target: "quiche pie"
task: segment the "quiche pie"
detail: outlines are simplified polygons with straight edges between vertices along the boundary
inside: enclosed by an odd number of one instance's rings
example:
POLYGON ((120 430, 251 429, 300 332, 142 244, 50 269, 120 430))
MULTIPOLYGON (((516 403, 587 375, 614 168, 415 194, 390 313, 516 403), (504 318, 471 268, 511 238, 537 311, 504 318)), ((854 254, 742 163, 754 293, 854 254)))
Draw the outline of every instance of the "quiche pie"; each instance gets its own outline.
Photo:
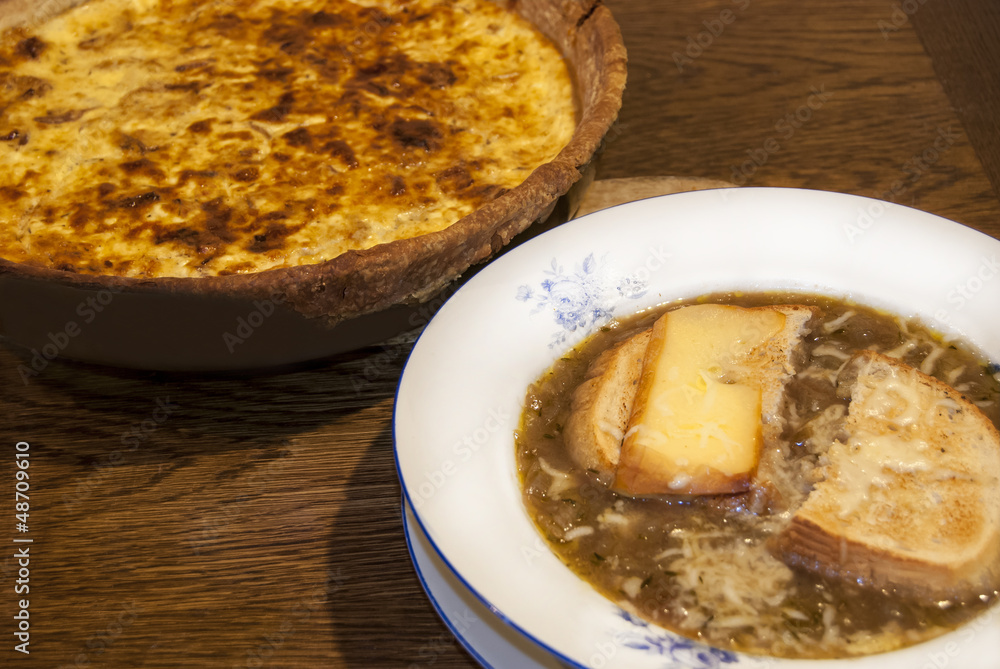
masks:
POLYGON ((625 75, 625 55, 616 26, 600 2, 533 0, 511 3, 475 0, 109 0, 32 2, 7 0, 0 14, 0 273, 79 286, 100 286, 129 291, 275 298, 302 315, 330 323, 429 297, 472 265, 494 255, 517 233, 550 212, 556 199, 577 182, 618 112, 625 75))

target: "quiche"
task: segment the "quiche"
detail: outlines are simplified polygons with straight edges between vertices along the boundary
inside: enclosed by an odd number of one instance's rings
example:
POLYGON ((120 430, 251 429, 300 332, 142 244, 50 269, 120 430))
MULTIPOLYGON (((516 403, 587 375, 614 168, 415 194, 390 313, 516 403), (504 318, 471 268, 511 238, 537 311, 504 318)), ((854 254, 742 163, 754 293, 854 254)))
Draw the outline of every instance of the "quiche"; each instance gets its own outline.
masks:
POLYGON ((108 365, 169 370, 257 369, 319 358, 377 342, 425 323, 452 286, 543 219, 554 225, 565 219, 594 174, 594 162, 622 105, 627 59, 619 28, 601 0, 0 0, 0 337, 23 348, 36 371, 54 356, 108 365))
POLYGON ((32 26, 7 30, 0 45, 0 257, 13 262, 81 274, 142 278, 224 276, 321 263, 353 251, 438 232, 521 184, 534 169, 552 160, 569 142, 577 122, 571 74, 559 50, 522 16, 486 0, 93 0, 32 26))

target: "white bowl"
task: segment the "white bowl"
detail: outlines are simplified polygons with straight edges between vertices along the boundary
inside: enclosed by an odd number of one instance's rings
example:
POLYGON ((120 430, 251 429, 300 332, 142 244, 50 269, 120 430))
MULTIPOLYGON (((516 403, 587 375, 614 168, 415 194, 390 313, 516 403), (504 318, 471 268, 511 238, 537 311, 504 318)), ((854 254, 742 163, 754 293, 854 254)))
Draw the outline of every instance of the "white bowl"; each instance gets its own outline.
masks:
POLYGON ((926 669, 996 667, 1000 657, 1000 620, 995 607, 973 622, 937 639, 895 652, 848 660, 778 660, 715 650, 630 617, 572 573, 548 549, 523 507, 515 464, 513 438, 528 387, 556 358, 612 318, 667 302, 722 290, 795 290, 844 297, 903 315, 918 317, 936 329, 971 342, 995 363, 1000 359, 1000 241, 946 219, 905 207, 851 195, 791 189, 748 188, 692 192, 630 203, 583 217, 533 239, 485 268, 447 302, 421 335, 401 377, 395 405, 394 432, 397 465, 404 492, 426 537, 468 589, 498 617, 570 665, 581 667, 796 667, 926 669))
POLYGON ((403 501, 403 518, 407 547, 417 575, 435 610, 461 644, 483 667, 501 669, 512 667, 519 669, 563 669, 564 665, 553 656, 499 619, 459 581, 458 577, 445 565, 417 524, 409 505, 403 501))

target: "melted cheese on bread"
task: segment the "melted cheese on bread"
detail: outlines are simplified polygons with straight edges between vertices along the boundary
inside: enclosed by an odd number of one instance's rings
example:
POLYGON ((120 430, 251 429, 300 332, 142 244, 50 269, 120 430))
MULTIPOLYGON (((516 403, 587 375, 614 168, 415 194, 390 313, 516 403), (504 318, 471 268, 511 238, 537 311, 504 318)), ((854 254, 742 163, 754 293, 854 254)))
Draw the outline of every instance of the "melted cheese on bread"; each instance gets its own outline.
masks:
POLYGON ((786 316, 775 309, 752 309, 726 305, 704 304, 684 307, 661 316, 654 325, 646 352, 635 403, 621 450, 615 487, 631 494, 711 494, 747 490, 760 453, 763 382, 748 371, 755 353, 784 330, 786 316))
POLYGON ((937 600, 968 598, 995 591, 1000 581, 1000 435, 987 416, 957 390, 892 357, 867 350, 855 354, 842 371, 842 380, 850 395, 848 417, 842 428, 848 438, 834 442, 827 452, 820 480, 776 540, 777 553, 790 565, 877 589, 892 588, 937 600))
POLYGON ((194 277, 250 272, 324 261, 349 251, 441 230, 522 181, 568 142, 576 124, 570 76, 558 51, 519 16, 483 0, 261 0, 94 0, 33 28, 8 31, 0 42, 0 257, 17 262, 87 274, 194 277))

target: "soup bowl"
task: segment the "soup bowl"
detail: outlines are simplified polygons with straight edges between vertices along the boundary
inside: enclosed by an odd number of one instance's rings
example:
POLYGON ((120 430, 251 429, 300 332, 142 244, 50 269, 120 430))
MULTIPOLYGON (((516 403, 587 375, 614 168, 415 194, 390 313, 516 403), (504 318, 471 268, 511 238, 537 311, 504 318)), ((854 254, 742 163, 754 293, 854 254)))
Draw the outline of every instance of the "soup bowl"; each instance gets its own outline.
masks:
POLYGON ((932 640, 892 652, 841 660, 775 659, 708 647, 634 617, 576 576, 549 549, 523 505, 515 457, 515 437, 529 385, 566 352, 612 320, 681 299, 725 291, 790 291, 842 298, 919 320, 937 332, 964 340, 990 362, 990 373, 1000 373, 1000 277, 995 277, 1000 242, 970 228, 922 211, 853 195, 793 189, 749 188, 708 190, 641 200, 585 216, 532 239, 492 263, 450 298, 422 332, 401 376, 394 411, 395 454, 400 480, 416 526, 464 588, 516 637, 531 640, 560 662, 575 667, 886 667, 901 668, 994 667, 1000 646, 1000 619, 994 606, 969 623, 932 640))

